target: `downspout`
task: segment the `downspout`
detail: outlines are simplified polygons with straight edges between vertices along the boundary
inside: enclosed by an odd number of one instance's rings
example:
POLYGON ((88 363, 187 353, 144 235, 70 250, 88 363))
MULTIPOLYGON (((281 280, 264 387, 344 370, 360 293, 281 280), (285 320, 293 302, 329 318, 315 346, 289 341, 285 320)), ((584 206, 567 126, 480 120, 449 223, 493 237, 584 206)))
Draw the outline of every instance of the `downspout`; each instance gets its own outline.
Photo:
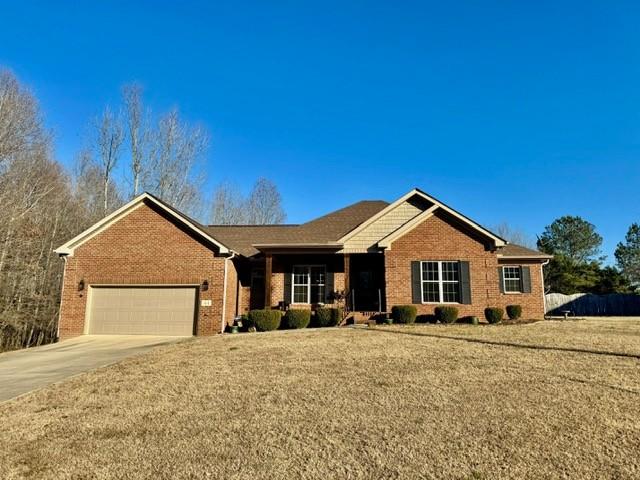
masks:
POLYGON ((60 328, 62 309, 62 304, 64 296, 65 279, 66 275, 67 261, 67 255, 61 255, 64 262, 63 272, 62 279, 61 292, 59 308, 59 312, 57 325, 56 340, 59 341, 60 335, 60 328))
POLYGON ((226 325, 226 314, 227 292, 227 287, 228 261, 233 259, 237 255, 233 251, 230 256, 225 258, 224 264, 223 285, 223 295, 222 312, 221 333, 225 333, 224 332, 226 325))
POLYGON ((545 289, 544 274, 543 267, 549 264, 550 260, 548 259, 544 261, 540 264, 540 265, 542 289, 544 316, 545 318, 547 314, 547 309, 546 296, 545 289))

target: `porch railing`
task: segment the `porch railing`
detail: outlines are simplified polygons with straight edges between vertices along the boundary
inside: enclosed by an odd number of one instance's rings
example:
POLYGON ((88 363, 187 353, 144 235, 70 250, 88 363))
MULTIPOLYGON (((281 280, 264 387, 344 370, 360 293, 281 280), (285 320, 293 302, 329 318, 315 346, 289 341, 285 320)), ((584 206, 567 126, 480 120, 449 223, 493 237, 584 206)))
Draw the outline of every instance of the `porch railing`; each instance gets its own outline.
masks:
MULTIPOLYGON (((356 289, 350 289, 345 295, 345 306, 344 310, 346 314, 347 313, 357 311, 356 306, 356 289)), ((377 303, 377 313, 382 313, 382 289, 378 288, 377 291, 378 300, 377 303)), ((359 310, 365 311, 361 309, 359 310)), ((370 311, 372 310, 365 310, 370 311)))

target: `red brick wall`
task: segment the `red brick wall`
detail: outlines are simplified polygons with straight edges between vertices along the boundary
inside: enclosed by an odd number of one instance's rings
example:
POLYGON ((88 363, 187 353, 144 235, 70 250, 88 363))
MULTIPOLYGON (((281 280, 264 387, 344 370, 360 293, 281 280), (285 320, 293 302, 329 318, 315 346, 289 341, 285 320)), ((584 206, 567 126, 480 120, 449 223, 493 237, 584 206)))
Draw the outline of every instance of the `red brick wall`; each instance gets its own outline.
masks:
MULTIPOLYGON (((483 240, 445 213, 440 212, 426 220, 417 227, 395 241, 389 249, 385 251, 385 264, 387 308, 390 310, 393 305, 412 304, 411 283, 411 261, 428 260, 454 260, 469 261, 470 265, 471 296, 472 305, 455 305, 460 310, 460 316, 474 315, 484 319, 484 309, 489 306, 505 307, 510 304, 520 304, 523 308, 523 318, 544 318, 544 306, 541 270, 539 262, 509 262, 514 265, 530 265, 532 294, 506 294, 500 293, 498 270, 499 260, 495 253, 489 251, 483 240)), ((417 306, 420 314, 432 314, 436 304, 421 304, 417 306)))
MULTIPOLYGON (((73 256, 67 257, 63 285, 59 331, 62 339, 82 334, 84 330, 86 298, 88 287, 93 284, 192 284, 199 285, 206 279, 209 283, 208 292, 199 291, 199 300, 207 299, 212 301, 210 307, 198 306, 197 335, 210 335, 220 332, 222 324, 224 257, 220 257, 208 246, 195 239, 192 235, 168 219, 165 214, 151 205, 143 204, 76 249, 73 256), (85 282, 85 291, 78 292, 78 284, 81 279, 85 282)), ((229 261, 231 274, 228 283, 228 295, 227 314, 235 308, 235 271, 229 261)))

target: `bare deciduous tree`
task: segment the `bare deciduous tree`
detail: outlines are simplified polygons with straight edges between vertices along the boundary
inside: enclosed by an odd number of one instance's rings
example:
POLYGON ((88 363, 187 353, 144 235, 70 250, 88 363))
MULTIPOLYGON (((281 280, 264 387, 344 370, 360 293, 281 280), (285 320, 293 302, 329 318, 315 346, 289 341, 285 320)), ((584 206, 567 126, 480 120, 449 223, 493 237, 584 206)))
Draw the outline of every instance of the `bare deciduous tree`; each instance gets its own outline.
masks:
MULTIPOLYGON (((100 166, 96 161, 90 150, 86 149, 80 152, 76 160, 74 175, 75 185, 74 194, 84 207, 85 212, 84 216, 89 224, 94 223, 104 216, 104 175, 100 166)), ((109 182, 107 192, 107 204, 113 206, 118 206, 124 203, 121 197, 115 182, 109 182)))
POLYGON ((0 350, 15 348, 48 342, 55 338, 62 265, 51 250, 86 226, 82 212, 71 193, 69 181, 59 164, 52 159, 48 138, 42 130, 37 103, 15 78, 3 73, 0 90, 0 115, 2 154, 0 173, 0 291, 0 350))
POLYGON ((244 198, 236 187, 228 183, 219 184, 214 193, 210 219, 212 224, 225 225, 251 224, 256 225, 276 224, 283 223, 286 217, 282 205, 281 196, 275 184, 266 178, 259 178, 255 183, 248 198, 244 198))
POLYGON ((0 69, 0 167, 9 160, 11 156, 33 149, 47 141, 42 129, 42 124, 36 100, 29 91, 20 85, 16 77, 8 70, 0 69))
POLYGON ((151 137, 149 176, 146 180, 146 189, 177 208, 193 215, 198 214, 201 207, 201 188, 204 178, 202 172, 199 167, 200 161, 208 145, 208 136, 202 128, 190 126, 179 118, 178 111, 174 109, 160 119, 158 126, 151 137))
POLYGON ((147 172, 148 149, 150 136, 149 126, 142 99, 143 88, 137 83, 133 83, 123 86, 122 92, 125 109, 126 119, 130 149, 131 161, 130 166, 131 170, 132 196, 137 196, 140 192, 140 188, 144 183, 144 177, 147 172))
POLYGON ((282 198, 275 184, 271 181, 265 178, 259 178, 254 185, 247 202, 247 219, 250 224, 276 224, 283 223, 286 218, 282 205, 282 198))
POLYGON ((236 187, 229 183, 222 183, 216 187, 214 192, 210 220, 211 224, 222 225, 237 225, 247 223, 247 213, 246 202, 236 187))
POLYGON ((95 144, 99 159, 102 176, 103 213, 104 215, 117 206, 109 204, 109 192, 111 187, 113 171, 117 164, 124 139, 124 132, 122 122, 119 115, 112 113, 111 109, 107 107, 96 124, 96 135, 95 144))
POLYGON ((506 222, 501 223, 492 228, 492 231, 502 238, 511 243, 534 249, 536 248, 535 241, 527 233, 520 229, 512 227, 506 222))

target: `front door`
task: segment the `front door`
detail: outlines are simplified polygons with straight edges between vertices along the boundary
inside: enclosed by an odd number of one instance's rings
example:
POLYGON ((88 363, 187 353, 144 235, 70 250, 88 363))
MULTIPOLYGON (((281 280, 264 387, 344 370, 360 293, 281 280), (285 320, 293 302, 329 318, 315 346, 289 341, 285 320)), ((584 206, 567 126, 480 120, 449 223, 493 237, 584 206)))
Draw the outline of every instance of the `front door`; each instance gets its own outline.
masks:
POLYGON ((351 270, 350 280, 351 288, 350 297, 348 300, 352 310, 359 311, 380 311, 384 309, 384 260, 382 255, 378 254, 359 254, 355 255, 351 255, 351 270))

